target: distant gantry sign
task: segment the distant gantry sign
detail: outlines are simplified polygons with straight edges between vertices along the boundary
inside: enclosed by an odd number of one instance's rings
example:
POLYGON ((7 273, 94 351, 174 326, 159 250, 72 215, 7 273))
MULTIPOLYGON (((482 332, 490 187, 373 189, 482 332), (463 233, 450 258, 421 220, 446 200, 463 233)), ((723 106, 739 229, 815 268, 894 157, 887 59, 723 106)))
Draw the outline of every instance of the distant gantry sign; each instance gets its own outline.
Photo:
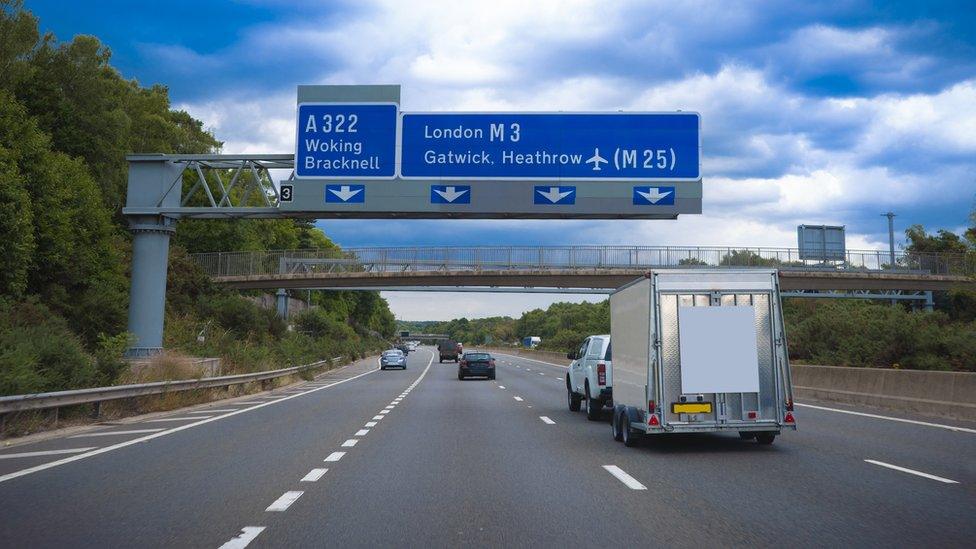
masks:
POLYGON ((695 112, 471 113, 400 113, 400 86, 299 86, 294 180, 285 182, 279 208, 293 213, 326 214, 330 217, 475 218, 615 218, 674 219, 680 214, 701 213, 701 117, 695 112))

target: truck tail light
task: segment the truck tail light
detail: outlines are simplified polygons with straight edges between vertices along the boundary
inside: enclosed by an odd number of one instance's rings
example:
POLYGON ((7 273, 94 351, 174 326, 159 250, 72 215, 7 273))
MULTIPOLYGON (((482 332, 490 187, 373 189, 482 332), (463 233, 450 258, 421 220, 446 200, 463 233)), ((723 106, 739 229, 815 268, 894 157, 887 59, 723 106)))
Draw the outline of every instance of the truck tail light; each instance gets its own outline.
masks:
POLYGON ((657 415, 655 414, 651 414, 648 420, 648 424, 651 426, 660 426, 660 422, 657 415))
POLYGON ((753 420, 754 420, 758 418, 758 412, 756 411, 748 411, 747 414, 748 419, 753 420))
POLYGON ((791 411, 787 411, 784 417, 784 422, 787 423, 791 424, 795 424, 795 419, 791 411))
POLYGON ((601 363, 597 365, 598 385, 606 385, 606 364, 601 363))
POLYGON ((655 401, 649 399, 648 404, 648 413, 653 415, 655 412, 656 408, 655 401))

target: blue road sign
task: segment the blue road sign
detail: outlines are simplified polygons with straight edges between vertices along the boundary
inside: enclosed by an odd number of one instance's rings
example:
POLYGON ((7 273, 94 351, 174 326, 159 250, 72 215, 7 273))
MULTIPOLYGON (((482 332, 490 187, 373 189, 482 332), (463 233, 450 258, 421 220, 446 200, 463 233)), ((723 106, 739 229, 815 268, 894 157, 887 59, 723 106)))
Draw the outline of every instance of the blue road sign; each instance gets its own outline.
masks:
POLYGON ((681 180, 694 181, 700 179, 700 116, 696 113, 403 113, 402 120, 401 178, 464 179, 589 180, 681 180))
POLYGON ((576 190, 576 186, 534 186, 534 204, 559 205, 570 205, 575 204, 576 190))
POLYGON ((675 202, 675 187, 671 186, 635 186, 633 189, 633 205, 666 205, 673 206, 675 202))
POLYGON ((298 111, 295 173, 297 178, 355 178, 359 179, 378 178, 394 178, 395 174, 397 134, 397 105, 383 103, 367 104, 314 103, 303 103, 298 106, 298 111))
POLYGON ((471 187, 462 185, 431 185, 430 201, 434 204, 471 204, 471 187))
POLYGON ((349 185, 332 184, 326 185, 325 192, 325 203, 365 203, 365 185, 360 184, 356 185, 349 185))

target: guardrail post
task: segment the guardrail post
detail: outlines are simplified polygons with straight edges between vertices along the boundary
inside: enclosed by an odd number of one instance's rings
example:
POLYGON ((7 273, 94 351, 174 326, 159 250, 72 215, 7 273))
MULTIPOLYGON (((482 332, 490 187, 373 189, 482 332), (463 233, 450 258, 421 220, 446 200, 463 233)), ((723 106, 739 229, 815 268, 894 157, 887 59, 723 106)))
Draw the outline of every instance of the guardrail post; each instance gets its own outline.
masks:
POLYGON ((95 419, 99 419, 101 412, 101 401, 97 401, 93 403, 93 407, 91 417, 95 419))

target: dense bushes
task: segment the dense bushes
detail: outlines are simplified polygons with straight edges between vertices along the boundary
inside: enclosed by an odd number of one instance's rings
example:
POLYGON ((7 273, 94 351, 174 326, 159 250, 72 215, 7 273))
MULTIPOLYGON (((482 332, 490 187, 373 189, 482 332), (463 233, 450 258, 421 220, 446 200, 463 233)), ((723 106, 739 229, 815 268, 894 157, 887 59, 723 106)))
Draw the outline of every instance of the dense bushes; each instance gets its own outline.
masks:
POLYGON ((976 371, 976 322, 951 322, 946 313, 911 311, 901 306, 860 302, 821 300, 813 301, 787 300, 785 307, 788 340, 791 358, 817 364, 868 367, 895 367, 912 369, 957 370, 976 371))
POLYGON ((102 338, 93 354, 88 352, 81 341, 69 327, 66 321, 34 298, 15 303, 0 302, 0 394, 22 394, 53 391, 69 387, 81 388, 101 385, 113 381, 122 366, 119 357, 126 342, 117 338, 102 338))

